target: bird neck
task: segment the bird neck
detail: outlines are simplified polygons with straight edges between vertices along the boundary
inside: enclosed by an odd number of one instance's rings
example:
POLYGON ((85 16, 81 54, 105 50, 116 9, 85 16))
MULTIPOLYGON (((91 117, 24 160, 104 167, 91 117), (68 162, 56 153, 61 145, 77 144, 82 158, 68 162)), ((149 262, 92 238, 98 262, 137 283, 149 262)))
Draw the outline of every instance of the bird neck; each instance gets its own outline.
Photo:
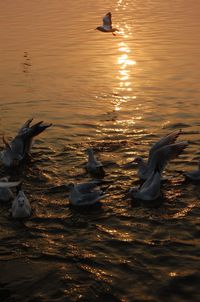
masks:
POLYGON ((91 163, 91 161, 96 161, 96 159, 93 153, 92 152, 88 154, 88 159, 91 163))
POLYGON ((146 170, 147 166, 147 164, 142 157, 141 160, 138 164, 139 168, 139 169, 144 170, 146 170))

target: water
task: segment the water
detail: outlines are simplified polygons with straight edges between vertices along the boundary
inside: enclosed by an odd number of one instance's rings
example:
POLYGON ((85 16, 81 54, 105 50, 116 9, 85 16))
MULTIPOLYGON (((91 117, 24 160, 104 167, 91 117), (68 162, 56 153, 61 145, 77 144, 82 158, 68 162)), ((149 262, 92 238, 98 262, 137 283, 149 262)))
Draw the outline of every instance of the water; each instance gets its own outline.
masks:
POLYGON ((1 167, 1 175, 10 174, 13 179, 23 178, 24 187, 33 207, 33 217, 24 221, 15 221, 9 217, 9 205, 1 205, 0 212, 1 237, 0 258, 1 262, 0 285, 0 301, 35 301, 199 301, 199 198, 200 192, 199 185, 184 182, 183 171, 188 171, 196 167, 199 159, 199 96, 200 65, 199 54, 199 12, 200 4, 198 0, 188 1, 181 0, 167 1, 155 0, 142 2, 137 0, 117 1, 78 1, 12 1, 0 2, 0 38, 1 42, 0 55, 0 107, 1 111, 0 126, 0 135, 5 134, 9 140, 23 122, 30 117, 54 123, 52 127, 35 140, 31 161, 23 171, 6 171, 1 167), (137 155, 147 157, 149 146, 164 134, 179 128, 184 129, 180 139, 189 141, 189 146, 180 157, 169 165, 166 171, 168 179, 163 186, 165 202, 158 207, 145 207, 132 204, 126 193, 131 186, 137 183, 136 169, 128 169, 123 166, 137 155), (69 208, 66 189, 60 185, 91 179, 84 171, 85 149, 90 145, 106 165, 107 196, 100 207, 82 212, 69 208), (101 23, 102 16, 110 10, 113 14, 113 25, 121 29, 116 37, 93 30, 101 23))

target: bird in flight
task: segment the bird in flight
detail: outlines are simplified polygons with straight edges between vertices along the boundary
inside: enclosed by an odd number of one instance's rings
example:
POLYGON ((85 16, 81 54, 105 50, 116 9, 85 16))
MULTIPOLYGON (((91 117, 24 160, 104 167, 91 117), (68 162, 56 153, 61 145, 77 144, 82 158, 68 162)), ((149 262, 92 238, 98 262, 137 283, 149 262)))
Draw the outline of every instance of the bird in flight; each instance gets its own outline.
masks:
POLYGON ((112 25, 112 16, 111 12, 108 12, 103 18, 103 24, 102 26, 98 26, 96 29, 102 32, 111 32, 114 36, 117 35, 113 32, 119 31, 117 28, 113 28, 112 25))

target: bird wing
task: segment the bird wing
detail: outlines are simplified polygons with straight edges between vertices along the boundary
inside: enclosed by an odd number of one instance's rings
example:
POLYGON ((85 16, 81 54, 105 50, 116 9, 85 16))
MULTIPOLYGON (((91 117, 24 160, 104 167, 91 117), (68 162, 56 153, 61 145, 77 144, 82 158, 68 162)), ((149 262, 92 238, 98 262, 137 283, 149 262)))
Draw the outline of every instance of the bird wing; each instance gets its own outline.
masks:
POLYGON ((200 170, 193 170, 195 171, 187 172, 186 171, 185 176, 192 180, 200 180, 200 170))
POLYGON ((103 26, 110 27, 112 27, 112 15, 110 12, 106 14, 103 18, 103 26))
POLYGON ((93 191, 95 192, 85 193, 87 194, 82 194, 79 202, 80 206, 82 204, 93 204, 95 203, 102 198, 103 198, 103 195, 101 195, 102 191, 93 191))
POLYGON ((157 168, 160 172, 161 173, 162 172, 169 161, 175 158, 182 153, 184 149, 188 146, 188 142, 179 142, 177 143, 176 143, 164 146, 156 150, 153 154, 150 160, 148 167, 149 170, 150 168, 150 171, 154 171, 157 168))
POLYGON ((91 160, 87 162, 86 167, 90 169, 94 169, 103 167, 103 164, 99 161, 95 160, 91 161, 91 160))
POLYGON ((11 149, 14 156, 15 157, 19 159, 20 160, 24 157, 25 153, 25 145, 23 141, 20 136, 16 136, 12 141, 10 145, 11 145, 11 149))
POLYGON ((176 140, 181 133, 181 130, 175 131, 174 131, 161 138, 161 139, 152 146, 149 152, 149 157, 148 161, 149 163, 155 151, 162 147, 167 145, 174 144, 176 140))
MULTIPOLYGON (((23 128, 25 131, 20 130, 22 131, 16 136, 19 136, 24 140, 32 138, 35 136, 39 135, 42 132, 47 128, 51 126, 53 124, 43 124, 43 121, 41 121, 35 124, 30 127, 27 127, 23 128)), ((30 125, 31 119, 24 124, 29 123, 28 125, 30 125)))
POLYGON ((77 188, 79 192, 84 193, 88 193, 95 188, 100 184, 100 181, 96 180, 98 181, 89 182, 85 183, 77 184, 76 187, 77 188))
POLYGON ((157 171, 155 172, 153 172, 149 178, 145 181, 140 190, 141 197, 142 195, 144 199, 149 199, 147 200, 153 199, 151 200, 158 198, 160 194, 160 189, 161 177, 159 172, 157 171))
POLYGON ((18 186, 21 182, 22 181, 10 182, 1 182, 0 180, 0 188, 5 188, 14 187, 18 186))
POLYGON ((27 130, 30 126, 30 125, 33 120, 33 118, 32 118, 28 120, 22 125, 23 126, 19 129, 18 134, 20 135, 24 133, 26 130, 27 132, 27 130))
POLYGON ((43 121, 41 121, 31 126, 30 125, 32 119, 29 120, 25 122, 25 123, 19 131, 17 135, 13 141, 11 147, 13 152, 13 149, 17 150, 21 147, 21 151, 17 153, 19 153, 19 154, 28 152, 30 151, 31 143, 33 138, 41 133, 47 128, 51 126, 53 124, 44 124, 43 121), (19 145, 20 139, 21 141, 21 146, 19 145), (23 147, 23 152, 22 150, 23 147))
POLYGON ((103 167, 103 166, 102 162, 98 161, 96 161, 96 167, 98 168, 99 167, 103 167))

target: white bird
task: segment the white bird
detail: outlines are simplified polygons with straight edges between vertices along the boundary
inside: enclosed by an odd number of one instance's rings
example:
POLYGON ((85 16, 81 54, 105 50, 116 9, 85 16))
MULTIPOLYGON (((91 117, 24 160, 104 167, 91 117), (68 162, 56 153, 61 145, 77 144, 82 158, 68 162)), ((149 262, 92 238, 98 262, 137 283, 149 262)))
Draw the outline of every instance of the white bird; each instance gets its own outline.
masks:
POLYGON ((103 191, 99 190, 98 189, 99 182, 87 182, 89 183, 84 183, 78 184, 70 183, 69 186, 69 200, 72 205, 79 206, 93 205, 106 196, 104 194, 103 196, 103 191))
POLYGON ((86 164, 86 168, 88 172, 95 175, 100 177, 104 177, 105 176, 105 172, 103 168, 103 164, 99 161, 96 158, 94 154, 94 152, 92 148, 88 148, 86 151, 88 155, 88 162, 86 164))
POLYGON ((132 198, 141 200, 146 201, 150 201, 158 199, 160 196, 160 195, 161 175, 160 175, 159 171, 153 171, 149 178, 142 184, 140 188, 131 188, 129 192, 130 192, 132 198))
POLYGON ((31 147, 33 138, 38 135, 42 132, 47 128, 51 126, 53 124, 43 124, 43 121, 41 121, 31 126, 32 125, 30 125, 33 119, 28 119, 25 123, 20 129, 15 137, 11 142, 10 144, 8 143, 4 137, 3 136, 3 141, 5 145, 5 150, 1 152, 1 159, 3 164, 8 167, 20 165, 18 164, 29 154, 31 147))
POLYGON ((7 177, 5 177, 0 179, 0 201, 7 202, 14 199, 14 195, 11 189, 9 188, 13 187, 17 187, 20 183, 20 181, 13 182, 9 182, 7 177))
POLYGON ((113 33, 119 30, 117 28, 113 28, 112 25, 112 15, 109 11, 103 18, 103 24, 102 26, 98 26, 96 29, 102 32, 111 32, 114 36, 115 34, 113 33))
POLYGON ((181 130, 177 131, 175 131, 167 135, 162 138, 152 146, 149 152, 149 156, 147 162, 144 161, 142 157, 136 157, 134 160, 138 165, 139 168, 138 175, 142 180, 146 180, 151 175, 154 170, 155 172, 155 170, 157 166, 161 174, 162 173, 167 164, 170 160, 175 158, 188 146, 188 142, 179 142, 177 143, 175 142, 181 132, 181 130))
POLYGON ((187 178, 194 181, 200 181, 200 162, 199 160, 198 169, 194 170, 193 171, 184 173, 187 178))
POLYGON ((13 201, 11 210, 12 214, 12 217, 17 218, 25 218, 30 216, 31 214, 31 206, 29 201, 22 189, 21 186, 18 186, 17 189, 17 194, 14 200, 13 201))

